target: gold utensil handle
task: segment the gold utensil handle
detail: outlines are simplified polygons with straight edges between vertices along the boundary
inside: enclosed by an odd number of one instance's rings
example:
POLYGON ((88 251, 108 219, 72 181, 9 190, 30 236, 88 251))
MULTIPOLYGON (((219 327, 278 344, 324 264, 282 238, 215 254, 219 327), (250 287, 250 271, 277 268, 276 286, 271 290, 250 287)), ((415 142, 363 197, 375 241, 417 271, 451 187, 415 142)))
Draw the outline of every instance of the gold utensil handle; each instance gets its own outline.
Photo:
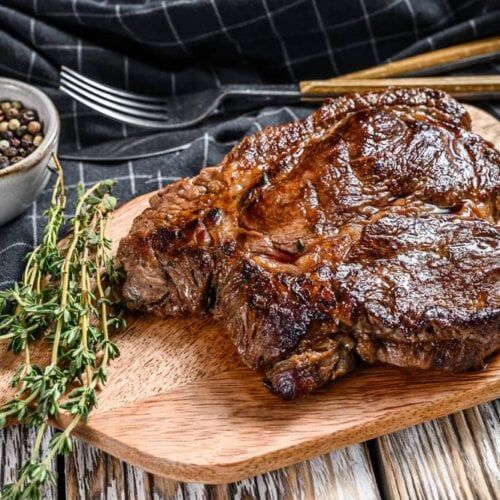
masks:
POLYGON ((358 79, 341 78, 337 79, 301 82, 300 86, 302 97, 307 100, 317 98, 323 98, 348 93, 375 90, 381 90, 391 86, 411 88, 433 88, 445 91, 457 97, 465 97, 470 96, 479 97, 483 95, 492 96, 496 94, 500 95, 500 76, 480 75, 478 76, 428 77, 412 78, 358 79))
POLYGON ((352 72, 337 78, 383 78, 404 75, 413 72, 441 66, 445 64, 464 60, 483 55, 500 53, 500 36, 494 37, 449 47, 414 56, 397 61, 358 71, 352 72))

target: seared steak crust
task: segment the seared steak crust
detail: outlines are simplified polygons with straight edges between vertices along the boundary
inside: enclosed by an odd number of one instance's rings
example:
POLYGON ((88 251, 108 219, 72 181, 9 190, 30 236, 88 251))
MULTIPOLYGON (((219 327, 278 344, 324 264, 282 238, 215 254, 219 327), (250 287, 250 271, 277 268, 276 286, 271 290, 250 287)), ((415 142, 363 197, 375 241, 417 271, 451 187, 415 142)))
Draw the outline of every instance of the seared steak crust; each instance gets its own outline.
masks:
POLYGON ((470 131, 470 119, 464 108, 446 94, 432 90, 391 89, 384 92, 351 95, 328 101, 307 119, 268 129, 246 138, 227 155, 219 166, 203 169, 198 176, 169 185, 152 197, 149 208, 135 220, 129 235, 120 243, 119 256, 127 275, 123 293, 129 308, 153 312, 162 316, 209 313, 221 319, 245 362, 265 375, 267 385, 281 397, 291 398, 308 392, 353 369, 357 359, 413 367, 464 370, 479 366, 500 345, 499 232, 496 226, 499 208, 500 155, 491 144, 470 131))

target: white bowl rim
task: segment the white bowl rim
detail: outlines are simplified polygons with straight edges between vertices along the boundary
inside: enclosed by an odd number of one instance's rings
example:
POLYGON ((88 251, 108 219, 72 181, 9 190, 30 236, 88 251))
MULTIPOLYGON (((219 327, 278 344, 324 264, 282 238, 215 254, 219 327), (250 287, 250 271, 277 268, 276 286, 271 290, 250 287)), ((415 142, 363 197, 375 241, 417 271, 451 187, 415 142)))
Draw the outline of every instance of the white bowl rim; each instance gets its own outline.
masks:
MULTIPOLYGON (((45 124, 46 130, 44 130, 44 138, 38 147, 30 154, 20 161, 10 166, 0 169, 0 178, 18 172, 28 170, 36 166, 39 162, 53 146, 58 136, 60 129, 60 120, 58 112, 53 102, 46 93, 27 83, 13 79, 0 77, 0 92, 3 85, 9 85, 19 89, 19 98, 15 100, 23 101, 22 96, 24 90, 28 90, 37 95, 41 102, 48 112, 49 118, 48 123, 45 124)), ((38 112, 41 110, 34 110, 38 112)))

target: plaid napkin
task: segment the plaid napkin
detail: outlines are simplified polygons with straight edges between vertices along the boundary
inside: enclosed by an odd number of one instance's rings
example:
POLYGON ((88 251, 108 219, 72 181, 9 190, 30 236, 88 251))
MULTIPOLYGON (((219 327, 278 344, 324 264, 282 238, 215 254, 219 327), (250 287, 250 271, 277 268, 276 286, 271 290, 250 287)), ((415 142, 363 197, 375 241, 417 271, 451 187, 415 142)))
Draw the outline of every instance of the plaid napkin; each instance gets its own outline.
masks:
MULTIPOLYGON (((142 130, 114 122, 76 103, 57 90, 59 67, 65 65, 108 84, 140 92, 174 94, 194 91, 227 83, 286 82, 328 77, 453 44, 498 34, 500 30, 500 5, 498 0, 153 0, 2 0, 0 7, 0 75, 31 82, 46 91, 55 101, 62 118, 62 144, 76 149, 99 142, 146 133, 142 130)), ((217 163, 230 148, 245 135, 253 133, 268 125, 281 123, 305 116, 311 108, 297 107, 268 108, 239 115, 221 114, 210 131, 202 134, 184 151, 159 157, 113 165, 92 165, 79 162, 63 162, 71 200, 78 181, 89 185, 104 177, 117 179, 116 195, 123 201, 199 171, 204 166, 217 163)), ((48 204, 50 185, 25 214, 0 229, 0 289, 10 286, 20 276, 23 255, 39 242, 44 221, 41 214, 48 204)), ((500 65, 490 64, 469 71, 498 74, 500 65)), ((489 111, 500 116, 500 108, 492 103, 482 103, 489 111)))

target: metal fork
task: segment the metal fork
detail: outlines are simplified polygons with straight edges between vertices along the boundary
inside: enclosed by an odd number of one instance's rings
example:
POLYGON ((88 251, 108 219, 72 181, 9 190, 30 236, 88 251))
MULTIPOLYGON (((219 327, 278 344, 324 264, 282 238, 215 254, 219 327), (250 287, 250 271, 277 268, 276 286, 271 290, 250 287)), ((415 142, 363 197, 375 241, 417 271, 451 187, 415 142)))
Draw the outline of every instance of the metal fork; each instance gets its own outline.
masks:
POLYGON ((194 93, 172 96, 150 96, 122 90, 97 82, 67 67, 61 67, 60 89, 78 101, 106 116, 131 125, 161 130, 172 130, 188 128, 205 120, 226 100, 233 98, 252 103, 256 100, 259 104, 296 102, 302 100, 319 100, 342 93, 362 91, 392 84, 402 85, 410 87, 431 86, 447 91, 463 99, 486 98, 496 98, 500 96, 500 77, 471 77, 400 79, 393 81, 376 80, 372 78, 385 78, 397 75, 414 75, 429 74, 429 71, 442 72, 498 58, 500 54, 500 37, 487 39, 446 48, 361 71, 324 81, 302 82, 298 85, 227 85, 194 93))
POLYGON ((292 102, 300 100, 300 92, 295 85, 228 85, 193 93, 174 96, 161 96, 155 97, 122 90, 97 82, 67 67, 61 67, 60 89, 76 100, 102 114, 114 119, 131 125, 162 130, 173 130, 187 128, 203 121, 215 111, 221 103, 229 98, 259 98, 260 103, 268 101, 292 102))

